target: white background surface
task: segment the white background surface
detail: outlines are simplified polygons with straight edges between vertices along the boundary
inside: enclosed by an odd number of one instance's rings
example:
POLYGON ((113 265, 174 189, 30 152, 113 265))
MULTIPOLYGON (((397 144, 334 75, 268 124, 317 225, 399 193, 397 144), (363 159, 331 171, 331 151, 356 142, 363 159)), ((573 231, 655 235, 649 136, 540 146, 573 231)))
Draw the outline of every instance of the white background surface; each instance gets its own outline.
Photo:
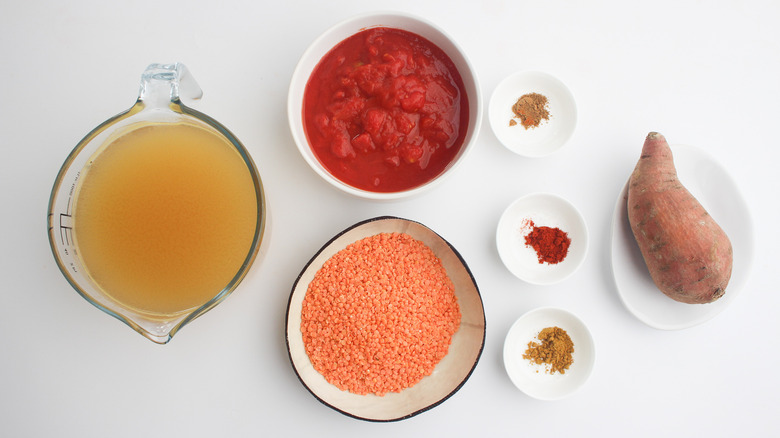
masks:
POLYGON ((8 437, 280 436, 777 436, 780 385, 777 311, 780 301, 775 277, 778 263, 778 122, 780 118, 780 3, 773 1, 658 1, 641 5, 619 1, 564 2, 560 1, 397 1, 259 2, 255 1, 129 2, 35 0, 0 4, 0 131, 2 200, 0 262, 4 297, 0 311, 0 435, 8 437), (155 345, 83 300, 65 281, 53 260, 46 236, 46 208, 52 183, 67 154, 88 130, 134 103, 140 75, 149 62, 184 62, 206 93, 194 106, 228 126, 246 145, 260 170, 270 202, 271 230, 266 253, 231 297, 180 332, 167 346, 155 345), (328 27, 356 13, 390 8, 426 17, 455 38, 476 67, 485 100, 503 77, 523 69, 547 71, 568 84, 578 101, 579 125, 568 145, 552 158, 530 159, 514 155, 499 144, 484 120, 477 149, 446 183, 417 199, 376 204, 345 196, 319 179, 298 154, 288 130, 285 110, 288 82, 297 61, 309 43, 328 27), (445 403, 412 419, 386 424, 367 423, 344 416, 319 403, 297 380, 286 354, 283 322, 289 292, 301 267, 331 236, 359 220, 387 214, 418 220, 434 229, 461 252, 479 283, 487 314, 487 339, 482 359, 468 383, 445 403), (750 207, 757 235, 754 267, 746 288, 727 310, 703 325, 671 333, 650 328, 633 317, 620 302, 612 278, 609 255, 610 220, 615 200, 638 158, 644 136, 655 129, 672 142, 704 147, 731 171, 750 207), (560 306, 577 314, 590 326, 598 351, 591 381, 571 398, 555 402, 534 401, 513 387, 502 366, 503 339, 516 317, 538 306, 560 306), (534 191, 554 192, 572 201, 585 216, 590 232, 590 251, 581 269, 566 281, 552 286, 530 286, 512 276, 499 259, 493 239, 500 214, 515 198, 534 191))

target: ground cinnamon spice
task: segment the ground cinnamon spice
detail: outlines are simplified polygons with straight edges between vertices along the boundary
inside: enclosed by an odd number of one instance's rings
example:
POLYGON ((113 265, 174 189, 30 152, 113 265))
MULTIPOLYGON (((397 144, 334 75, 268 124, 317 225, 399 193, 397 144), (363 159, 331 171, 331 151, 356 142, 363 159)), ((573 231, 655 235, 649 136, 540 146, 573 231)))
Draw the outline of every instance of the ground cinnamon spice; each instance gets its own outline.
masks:
POLYGON ((521 96, 513 106, 512 109, 514 116, 509 122, 510 126, 516 125, 515 118, 519 118, 524 129, 534 128, 540 125, 542 121, 548 120, 550 116, 549 111, 547 107, 548 103, 548 98, 541 94, 533 92, 521 96))
POLYGON ((557 372, 564 374, 573 362, 574 345, 570 337, 566 331, 556 326, 544 328, 537 336, 538 343, 532 341, 528 343, 528 347, 522 357, 538 365, 543 364, 551 365, 546 372, 550 374, 557 372))

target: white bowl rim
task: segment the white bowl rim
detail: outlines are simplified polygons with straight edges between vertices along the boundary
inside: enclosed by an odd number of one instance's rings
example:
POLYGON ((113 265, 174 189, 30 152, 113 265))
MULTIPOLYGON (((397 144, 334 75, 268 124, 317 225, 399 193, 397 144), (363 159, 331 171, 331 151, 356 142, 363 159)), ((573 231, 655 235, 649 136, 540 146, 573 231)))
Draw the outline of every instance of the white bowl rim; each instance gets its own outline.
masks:
MULTIPOLYGON (((376 11, 360 13, 344 19, 330 27, 313 40, 299 59, 293 72, 288 90, 287 108, 288 124, 297 148, 307 163, 317 174, 331 185, 348 194, 361 198, 381 201, 408 198, 427 191, 438 185, 459 167, 474 147, 478 139, 483 117, 482 92, 475 68, 463 49, 452 36, 437 25, 422 17, 410 13, 397 11, 376 11), (312 55, 319 42, 342 27, 354 22, 383 17, 407 19, 428 27, 448 40, 462 59, 472 80, 467 82, 463 71, 458 71, 464 80, 464 87, 470 88, 469 82, 473 82, 474 96, 468 95, 470 109, 476 110, 474 115, 469 114, 471 132, 467 133, 458 156, 447 166, 443 172, 431 180, 419 186, 406 190, 394 192, 373 192, 356 188, 339 180, 326 171, 314 157, 306 153, 309 146, 305 134, 297 129, 296 122, 302 116, 293 110, 298 108, 295 86, 298 80, 308 81, 308 73, 304 78, 303 65, 312 55)), ((382 23, 362 27, 367 28, 382 26, 382 23)), ((453 59, 452 53, 446 52, 448 56, 453 59)))

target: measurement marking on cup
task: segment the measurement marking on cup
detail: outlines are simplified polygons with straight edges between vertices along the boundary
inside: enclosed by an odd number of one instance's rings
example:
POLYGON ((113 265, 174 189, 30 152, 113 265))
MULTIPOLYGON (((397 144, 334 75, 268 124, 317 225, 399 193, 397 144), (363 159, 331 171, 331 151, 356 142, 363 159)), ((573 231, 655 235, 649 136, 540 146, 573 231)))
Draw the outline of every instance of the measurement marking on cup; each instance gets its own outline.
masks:
POLYGON ((69 198, 67 206, 66 212, 60 214, 60 219, 59 223, 61 240, 63 245, 70 246, 72 241, 72 224, 71 203, 71 199, 69 198))

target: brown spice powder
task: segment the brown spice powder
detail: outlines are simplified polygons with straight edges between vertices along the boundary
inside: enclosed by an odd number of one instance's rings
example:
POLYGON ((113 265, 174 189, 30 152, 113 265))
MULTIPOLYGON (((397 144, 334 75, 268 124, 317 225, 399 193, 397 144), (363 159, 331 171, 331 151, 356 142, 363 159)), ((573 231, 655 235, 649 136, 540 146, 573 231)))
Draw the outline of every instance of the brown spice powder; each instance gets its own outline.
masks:
POLYGON ((542 329, 536 338, 541 342, 536 343, 532 341, 528 343, 528 347, 522 357, 536 364, 549 364, 550 368, 546 371, 550 374, 557 372, 564 374, 573 362, 574 345, 570 337, 566 331, 558 327, 550 327, 542 329))
POLYGON ((515 118, 519 118, 523 127, 526 129, 538 127, 542 121, 549 120, 550 114, 547 108, 548 102, 548 98, 541 94, 533 92, 521 96, 513 106, 512 109, 514 116, 510 121, 510 126, 516 125, 515 118))

